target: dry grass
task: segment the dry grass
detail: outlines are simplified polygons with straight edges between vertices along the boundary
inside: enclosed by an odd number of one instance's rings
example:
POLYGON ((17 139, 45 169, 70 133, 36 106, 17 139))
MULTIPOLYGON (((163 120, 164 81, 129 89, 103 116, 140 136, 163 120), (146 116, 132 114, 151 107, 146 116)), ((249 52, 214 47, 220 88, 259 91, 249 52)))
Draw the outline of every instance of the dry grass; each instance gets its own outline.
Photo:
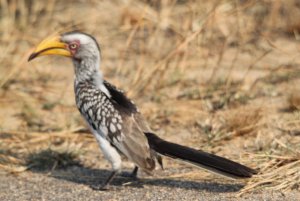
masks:
POLYGON ((73 72, 70 64, 64 60, 56 58, 41 59, 28 64, 26 60, 33 46, 49 34, 79 28, 95 35, 101 41, 103 62, 102 67, 107 79, 128 92, 129 96, 136 100, 152 127, 160 132, 162 136, 180 142, 183 137, 189 145, 197 147, 200 141, 205 149, 224 151, 231 159, 239 155, 244 162, 260 169, 262 173, 250 180, 240 194, 268 186, 272 189, 286 191, 300 188, 299 163, 299 135, 300 131, 299 100, 300 73, 299 44, 300 19, 296 0, 258 1, 254 0, 242 1, 235 0, 191 1, 158 1, 102 1, 90 0, 85 2, 74 0, 68 2, 53 0, 45 2, 39 1, 3 0, 0 4, 1 25, 0 30, 0 106, 0 168, 13 173, 24 171, 37 165, 47 157, 52 158, 46 166, 50 169, 74 164, 93 165, 93 160, 88 153, 98 147, 91 136, 78 133, 84 125, 74 106, 72 87, 73 72), (181 130, 182 135, 171 135, 181 130), (235 146, 237 150, 232 150, 229 146, 235 146), (252 161, 247 161, 249 154, 252 161))
POLYGON ((258 130, 264 125, 264 121, 262 120, 263 114, 261 108, 256 108, 246 107, 244 108, 239 108, 226 113, 221 115, 221 116, 219 120, 219 125, 215 127, 212 131, 211 136, 211 141, 215 142, 219 141, 224 142, 222 141, 230 140, 236 137, 248 137, 251 135, 256 135, 258 130))
POLYGON ((275 143, 278 149, 270 148, 268 151, 267 149, 261 154, 257 154, 254 156, 260 164, 260 173, 248 182, 247 186, 240 191, 239 196, 254 189, 258 189, 267 188, 274 190, 279 190, 285 193, 291 190, 299 190, 300 182, 300 163, 299 140, 292 142, 284 143, 279 140, 275 140, 275 143))

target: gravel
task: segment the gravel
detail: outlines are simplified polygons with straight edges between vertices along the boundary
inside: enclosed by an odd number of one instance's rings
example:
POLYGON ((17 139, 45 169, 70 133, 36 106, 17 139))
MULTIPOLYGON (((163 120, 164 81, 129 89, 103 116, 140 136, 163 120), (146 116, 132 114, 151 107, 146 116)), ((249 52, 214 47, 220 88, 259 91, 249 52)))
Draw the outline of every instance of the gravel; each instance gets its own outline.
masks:
POLYGON ((20 200, 24 201, 29 200, 56 200, 54 201, 63 200, 65 201, 70 200, 129 200, 133 201, 150 200, 229 200, 284 200, 295 201, 300 199, 300 192, 283 193, 264 190, 245 195, 239 198, 236 197, 237 192, 243 187, 239 182, 234 182, 218 178, 210 180, 200 181, 171 178, 165 176, 170 172, 179 171, 181 172, 185 170, 170 169, 152 176, 148 176, 138 180, 133 181, 128 178, 118 177, 112 183, 113 188, 109 191, 95 191, 90 188, 90 185, 96 184, 104 180, 108 176, 109 171, 102 169, 92 169, 74 166, 63 170, 57 170, 49 172, 27 171, 17 175, 8 174, 4 172, 0 173, 0 200, 7 201, 20 200))

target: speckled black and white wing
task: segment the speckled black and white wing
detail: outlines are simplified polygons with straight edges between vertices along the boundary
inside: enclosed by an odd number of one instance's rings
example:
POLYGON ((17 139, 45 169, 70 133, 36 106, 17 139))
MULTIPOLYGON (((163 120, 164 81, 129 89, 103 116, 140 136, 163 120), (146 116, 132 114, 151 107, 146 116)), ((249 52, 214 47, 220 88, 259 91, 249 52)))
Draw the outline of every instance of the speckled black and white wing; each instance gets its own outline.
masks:
POLYGON ((128 98, 126 96, 122 90, 120 90, 106 81, 104 81, 104 85, 109 92, 111 96, 111 99, 116 103, 116 107, 120 108, 120 109, 129 114, 133 116, 134 121, 136 122, 140 129, 144 133, 151 132, 151 130, 143 117, 134 103, 128 98))
POLYGON ((155 168, 155 162, 153 154, 151 153, 148 141, 144 134, 146 126, 137 122, 136 118, 139 114, 135 105, 122 93, 105 81, 104 86, 106 91, 100 90, 87 82, 81 83, 75 86, 76 99, 76 103, 79 110, 89 124, 97 133, 105 138, 122 153, 142 169, 150 171, 155 168))

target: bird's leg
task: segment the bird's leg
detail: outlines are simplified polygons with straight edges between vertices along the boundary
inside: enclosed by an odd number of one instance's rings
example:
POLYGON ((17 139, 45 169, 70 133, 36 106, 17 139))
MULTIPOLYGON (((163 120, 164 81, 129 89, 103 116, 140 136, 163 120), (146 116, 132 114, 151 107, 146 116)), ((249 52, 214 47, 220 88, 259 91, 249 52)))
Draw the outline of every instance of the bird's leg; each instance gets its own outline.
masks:
POLYGON ((138 168, 136 165, 131 173, 131 177, 133 178, 137 178, 138 168))
POLYGON ((116 148, 112 146, 110 142, 104 137, 96 132, 97 131, 92 130, 98 142, 100 147, 103 152, 105 158, 111 163, 112 167, 112 172, 103 185, 92 186, 92 189, 97 190, 109 190, 109 186, 111 182, 118 173, 120 173, 121 169, 121 157, 116 148))
POLYGON ((137 179, 138 168, 136 165, 131 173, 127 172, 122 172, 121 176, 125 177, 134 178, 132 179, 137 179))
POLYGON ((120 171, 113 171, 109 176, 106 181, 105 181, 103 185, 94 185, 90 187, 94 190, 109 190, 109 187, 111 182, 118 173, 120 171))

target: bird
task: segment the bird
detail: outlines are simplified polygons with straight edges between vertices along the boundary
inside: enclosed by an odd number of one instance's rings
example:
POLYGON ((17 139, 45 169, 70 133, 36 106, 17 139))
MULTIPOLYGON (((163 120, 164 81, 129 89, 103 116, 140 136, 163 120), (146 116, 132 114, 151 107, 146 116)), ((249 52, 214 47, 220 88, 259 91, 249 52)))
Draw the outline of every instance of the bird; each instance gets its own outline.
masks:
POLYGON ((111 187, 111 182, 117 175, 121 173, 122 165, 122 155, 135 164, 134 169, 130 176, 137 177, 137 173, 139 169, 150 174, 158 165, 163 169, 162 156, 182 161, 190 164, 230 178, 249 178, 256 174, 256 170, 241 164, 220 156, 168 141, 163 139, 152 131, 136 105, 127 97, 125 93, 104 79, 101 69, 101 51, 97 40, 91 35, 77 30, 49 36, 37 45, 28 59, 28 62, 38 57, 46 55, 58 55, 71 58, 73 63, 75 76, 74 81, 74 88, 76 104, 79 111, 85 120, 96 140, 106 159, 110 162, 112 171, 109 176, 105 181, 93 186, 93 189, 100 190, 109 190, 111 187))

